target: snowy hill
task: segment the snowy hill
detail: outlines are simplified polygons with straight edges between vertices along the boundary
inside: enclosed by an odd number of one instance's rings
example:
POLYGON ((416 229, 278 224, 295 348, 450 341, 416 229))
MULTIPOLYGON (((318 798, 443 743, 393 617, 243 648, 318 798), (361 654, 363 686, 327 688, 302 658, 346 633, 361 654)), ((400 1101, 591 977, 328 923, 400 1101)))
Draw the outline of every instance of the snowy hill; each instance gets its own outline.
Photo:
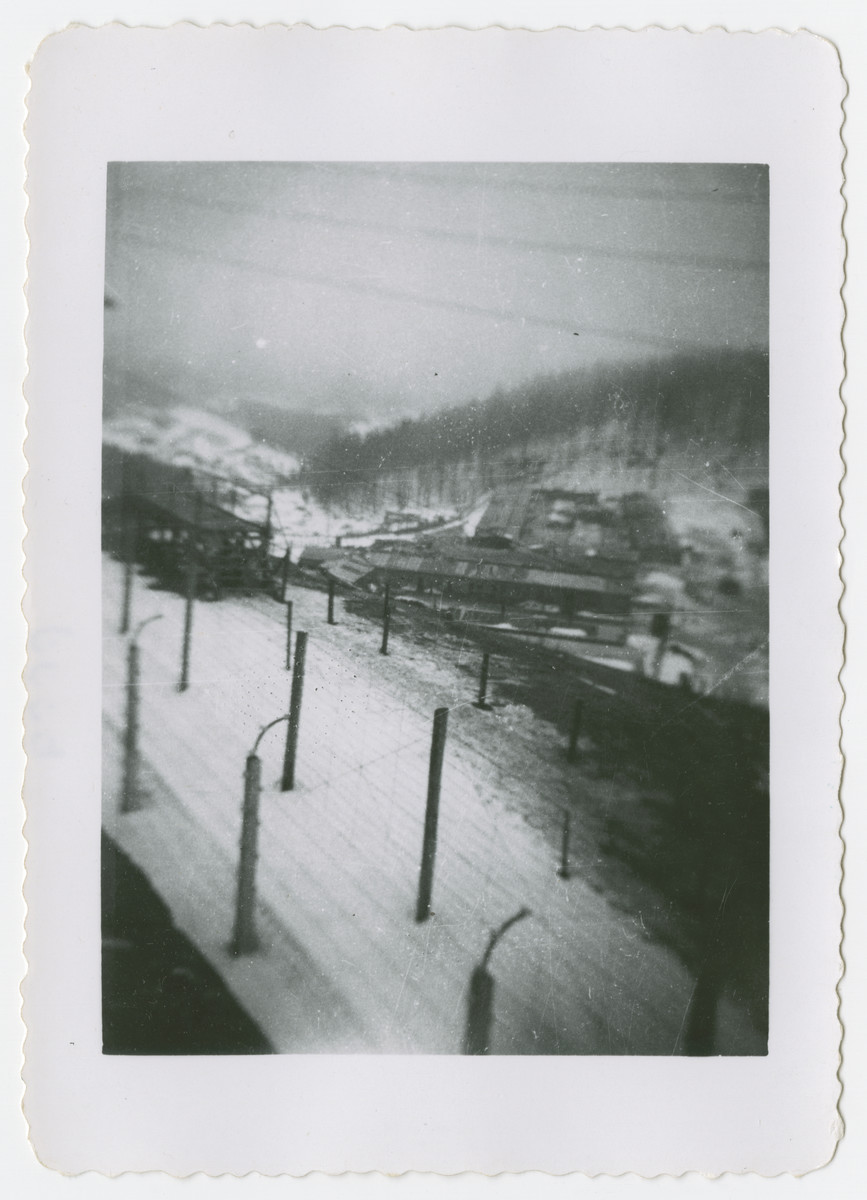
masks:
POLYGON ((125 450, 147 454, 159 461, 206 471, 250 487, 272 488, 288 482, 298 471, 298 459, 255 439, 246 431, 205 410, 181 406, 166 410, 129 412, 110 419, 104 424, 103 441, 125 450))

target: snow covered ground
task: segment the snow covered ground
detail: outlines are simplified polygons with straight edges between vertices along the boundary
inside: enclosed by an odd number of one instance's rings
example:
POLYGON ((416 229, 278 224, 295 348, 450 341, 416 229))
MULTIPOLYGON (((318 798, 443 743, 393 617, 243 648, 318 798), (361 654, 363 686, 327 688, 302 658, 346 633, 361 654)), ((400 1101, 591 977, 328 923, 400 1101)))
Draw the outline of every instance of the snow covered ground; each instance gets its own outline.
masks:
MULTIPOLYGON (((185 405, 166 410, 125 412, 105 422, 103 436, 107 443, 133 453, 147 454, 158 461, 189 468, 230 482, 240 489, 232 505, 238 515, 257 522, 264 522, 269 512, 268 495, 272 496, 270 515, 273 531, 273 550, 279 554, 290 548, 295 562, 306 545, 333 545, 337 536, 359 535, 353 545, 371 544, 376 538, 391 535, 383 525, 389 501, 383 499, 381 513, 357 516, 320 504, 308 489, 291 483, 299 468, 299 459, 252 437, 249 433, 209 411, 185 405), (378 532, 365 538, 372 529, 378 532)), ((454 508, 414 506, 414 524, 426 523, 440 530, 460 527, 464 519, 454 508)))
MULTIPOLYGON (((195 605, 190 690, 177 693, 184 601, 136 579, 133 624, 158 612, 164 617, 142 633, 142 809, 119 813, 126 640, 117 634, 122 568, 106 558, 104 616, 104 822, 113 839, 143 868, 177 920, 279 1052, 460 1053, 464 1033, 469 977, 483 955, 491 931, 524 905, 533 913, 507 933, 490 963, 496 983, 491 1051, 500 1054, 678 1054, 696 982, 676 954, 649 934, 642 911, 616 904, 583 879, 580 864, 591 843, 574 802, 577 788, 600 792, 600 803, 629 805, 628 785, 566 764, 556 730, 517 705, 485 713, 471 705, 474 689, 454 652, 393 632, 389 657, 379 655, 379 629, 367 619, 340 610, 336 626, 327 626, 322 593, 293 588, 295 628, 310 631, 295 791, 279 791, 284 725, 264 735, 258 875, 260 953, 238 958, 230 956, 244 761, 262 725, 288 711, 284 608, 265 596, 195 605), (431 919, 414 923, 433 710, 450 708, 431 919), (570 809, 576 870, 568 880, 557 876, 559 820, 570 809)), ((720 1053, 760 1053, 761 1039, 741 1010, 725 999, 720 1005, 717 1046, 720 1053)))

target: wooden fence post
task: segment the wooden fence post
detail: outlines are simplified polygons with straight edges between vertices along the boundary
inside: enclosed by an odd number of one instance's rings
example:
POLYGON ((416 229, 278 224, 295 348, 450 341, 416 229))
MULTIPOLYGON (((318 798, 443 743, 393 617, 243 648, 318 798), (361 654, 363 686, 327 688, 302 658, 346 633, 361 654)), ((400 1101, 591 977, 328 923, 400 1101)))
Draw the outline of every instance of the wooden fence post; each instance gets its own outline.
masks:
POLYGON ((122 813, 134 812, 141 807, 137 793, 139 756, 138 745, 139 719, 139 648, 134 637, 128 645, 126 696, 127 700, 124 745, 123 774, 120 809, 122 813))
POLYGON ((293 603, 291 600, 286 602, 286 669, 289 670, 292 666, 292 635, 293 613, 293 603))
POLYGON ((273 491, 267 492, 267 504, 264 539, 262 548, 263 556, 263 564, 267 563, 273 531, 272 519, 273 507, 273 491))
POLYGON ((286 595, 288 584, 288 579, 291 560, 290 557, 290 552, 287 548, 283 560, 281 574, 281 585, 280 598, 281 602, 286 602, 286 595))
POLYGON ((334 614, 335 584, 334 579, 328 579, 328 586, 327 624, 331 625, 335 625, 334 614))
POLYGON ((477 700, 474 702, 474 706, 482 710, 490 711, 491 705, 487 703, 487 692, 490 656, 489 652, 484 652, 483 654, 480 675, 479 688, 477 700))
POLYGON ((420 923, 432 915, 430 910, 437 839, 438 815, 443 761, 447 727, 448 709, 443 707, 435 710, 430 759, 421 866, 415 920, 420 923))
MULTIPOLYGON (((704 853, 704 877, 698 904, 701 920, 701 943, 705 954, 696 967, 695 983, 688 1009, 683 1034, 683 1054, 696 1057, 713 1055, 715 1047, 718 1017, 718 1006, 726 974, 726 945, 731 935, 725 932, 725 898, 728 889, 721 885, 709 843, 705 840, 704 853)), ((705 829, 705 839, 710 834, 705 829)))
POLYGON ((561 848, 561 863, 557 873, 562 879, 570 879, 569 855, 569 851, 571 820, 571 813, 567 808, 564 813, 561 848))
POLYGON ((305 668, 307 633, 300 630, 296 636, 290 703, 289 719, 281 785, 281 791, 293 790, 295 782, 295 769, 305 668))
POLYGON ((140 715, 140 654, 138 638, 146 626, 162 618, 162 614, 155 614, 140 622, 129 641, 127 653, 126 710, 126 721, 123 744, 123 768, 120 803, 119 808, 121 813, 133 812, 142 807, 138 791, 140 762, 139 743, 140 715))
POLYGON ((463 1054, 468 1055, 487 1055, 490 1051, 491 1030, 493 1015, 494 979, 485 966, 478 966, 473 970, 470 981, 470 991, 463 1054))
POLYGON ((119 629, 119 633, 123 635, 128 633, 130 624, 134 578, 135 543, 135 530, 131 516, 127 512, 123 517, 123 550, 124 572, 122 607, 119 629))
POLYGON ((480 964, 473 970, 470 981, 469 998, 463 1050, 464 1055, 486 1055, 490 1053, 491 1029, 493 1017, 494 980, 488 968, 491 956, 496 945, 510 927, 530 914, 530 909, 524 907, 491 934, 487 948, 480 964))
POLYGON ((384 598, 382 625, 382 640, 380 650, 381 655, 387 656, 389 652, 388 647, 390 620, 390 585, 386 583, 384 598))
POLYGON ((230 949, 232 954, 237 956, 254 952, 260 947, 255 928, 255 876, 256 872, 261 774, 261 761, 256 754, 249 754, 245 765, 242 822, 234 930, 230 949))
POLYGON ((197 583, 197 566, 195 561, 191 556, 187 568, 187 584, 185 608, 182 652, 181 671, 177 691, 182 692, 188 689, 190 661, 193 612, 197 583))

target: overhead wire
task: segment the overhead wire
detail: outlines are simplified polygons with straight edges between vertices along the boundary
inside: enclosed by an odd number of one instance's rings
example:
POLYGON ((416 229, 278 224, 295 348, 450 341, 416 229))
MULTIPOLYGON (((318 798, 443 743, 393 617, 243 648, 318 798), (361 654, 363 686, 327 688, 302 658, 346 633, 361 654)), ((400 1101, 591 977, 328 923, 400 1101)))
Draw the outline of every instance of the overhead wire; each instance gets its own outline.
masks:
POLYGON ((126 240, 159 251, 210 263, 214 266, 228 268, 285 279, 310 286, 321 287, 352 294, 458 313, 563 332, 571 331, 574 335, 596 337, 664 349, 705 349, 704 343, 693 339, 683 339, 674 334, 669 337, 648 334, 640 330, 589 325, 579 318, 570 321, 564 318, 541 317, 508 308, 499 309, 466 301, 456 301, 368 283, 357 283, 347 280, 338 281, 327 276, 291 270, 284 267, 228 256, 205 256, 187 246, 163 241, 153 241, 136 234, 128 234, 126 240))
POLYGON ((489 233, 471 232, 420 225, 397 225, 354 217, 350 219, 315 211, 294 208, 270 210, 228 203, 220 198, 194 198, 181 192, 153 191, 149 189, 147 195, 159 195, 174 202, 208 211, 214 209, 232 214, 291 223, 313 223, 340 229, 407 238, 418 237, 481 246, 489 246, 511 250, 563 255, 581 255, 615 261, 632 261, 665 266, 679 266, 718 271, 754 271, 767 273, 769 266, 767 258, 734 259, 730 256, 633 249, 625 250, 616 246, 587 242, 530 239, 489 233))

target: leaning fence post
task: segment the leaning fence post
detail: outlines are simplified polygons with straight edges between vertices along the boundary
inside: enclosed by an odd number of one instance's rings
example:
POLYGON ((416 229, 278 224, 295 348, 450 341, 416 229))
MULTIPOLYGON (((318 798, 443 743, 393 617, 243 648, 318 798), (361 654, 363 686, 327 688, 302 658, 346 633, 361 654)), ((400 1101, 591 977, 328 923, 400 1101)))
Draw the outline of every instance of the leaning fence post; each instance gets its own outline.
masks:
POLYGON ((293 789, 295 780, 295 768, 305 668, 307 633, 300 630, 296 636, 295 650, 291 690, 289 719, 281 785, 281 790, 285 792, 293 789))
POLYGON ((390 622, 390 587, 387 582, 385 589, 382 622, 382 640, 380 650, 381 655, 388 655, 388 645, 390 622))
POLYGON ((189 683, 189 675, 193 610, 196 591, 197 577, 197 568, 194 559, 190 558, 187 569, 187 586, 185 608, 183 637, 181 671, 178 686, 179 693, 187 690, 189 683))
POLYGON ((493 1015, 494 979, 485 966, 478 966, 473 971, 471 977, 467 1021, 464 1044, 464 1055, 487 1055, 490 1049, 490 1037, 493 1015))
POLYGON ((495 946, 510 927, 532 913, 525 906, 491 934, 487 948, 479 965, 473 970, 470 981, 469 998, 463 1050, 464 1055, 486 1055, 490 1053, 491 1031, 493 1015, 494 979, 487 967, 495 946))
POLYGON ((490 656, 489 652, 484 652, 481 666, 478 696, 473 705, 482 710, 490 710, 491 705, 487 703, 487 692, 490 656))
POLYGON ((448 716, 448 708, 435 709, 429 767, 428 788, 423 840, 422 857, 415 918, 416 922, 422 922, 431 915, 430 905, 431 901, 437 838, 437 831, 441 781, 448 716))
POLYGON ((260 790, 261 784, 261 760, 254 752, 247 756, 245 767, 241 834, 234 930, 230 950, 235 956, 254 952, 260 947, 255 928, 255 880, 257 852, 260 790))
POLYGON ((292 634, 293 612, 293 603, 291 600, 286 602, 286 669, 289 670, 292 666, 292 634))
POLYGON ((124 745, 123 775, 120 811, 126 813, 137 810, 140 806, 137 795, 138 764, 139 696, 139 648, 134 637, 128 645, 126 696, 127 700, 124 745))
POLYGON ((574 705, 571 722, 568 742, 567 755, 567 761, 573 763, 577 761, 578 757, 578 742, 581 731, 583 716, 583 701, 580 699, 576 699, 574 705))

